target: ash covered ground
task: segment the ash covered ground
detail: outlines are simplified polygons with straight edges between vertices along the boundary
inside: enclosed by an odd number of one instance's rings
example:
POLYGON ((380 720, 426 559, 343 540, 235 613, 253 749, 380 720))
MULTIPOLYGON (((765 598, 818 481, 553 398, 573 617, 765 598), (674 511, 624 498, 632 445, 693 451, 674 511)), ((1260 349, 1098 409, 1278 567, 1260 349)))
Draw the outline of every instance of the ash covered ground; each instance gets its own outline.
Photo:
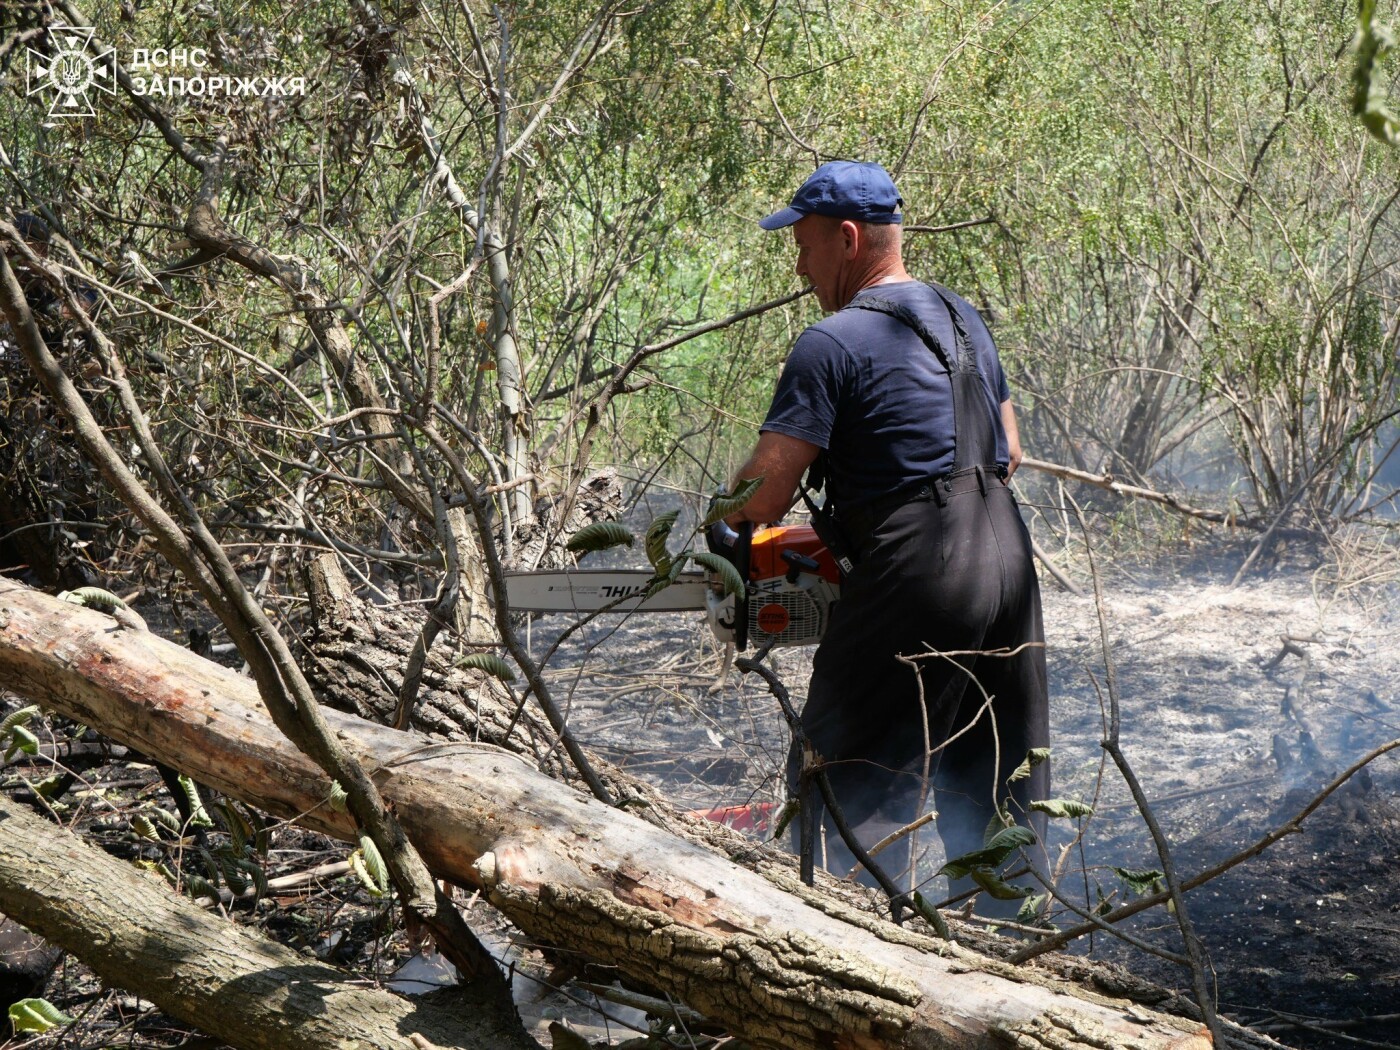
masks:
MULTIPOLYGON (((1294 566, 1230 587, 1238 556, 1215 569, 1116 571, 1102 586, 1107 637, 1122 714, 1122 744, 1172 846, 1179 872, 1186 877, 1234 855, 1297 814, 1326 784, 1372 748, 1400 737, 1400 619, 1393 587, 1344 585, 1333 571, 1294 566)), ((1209 952, 1221 1010, 1238 1021, 1267 1026, 1284 1042, 1305 1048, 1400 1044, 1400 755, 1399 751, 1378 759, 1320 806, 1298 832, 1189 895, 1188 907, 1209 952)), ((729 668, 698 614, 650 614, 591 626, 558 655, 550 675, 583 739, 612 760, 653 781, 692 809, 779 801, 787 732, 764 683, 729 668)), ((1055 796, 1094 802, 1097 811, 1063 861, 1062 890, 1092 904, 1101 892, 1119 902, 1127 891, 1111 867, 1159 868, 1160 862, 1130 793, 1101 750, 1108 679, 1095 600, 1066 593, 1046 577, 1044 587, 1052 707, 1055 796)), ((1071 949, 1115 959, 1167 987, 1190 990, 1186 972, 1104 935, 1071 949)), ((1174 918, 1159 908, 1129 921, 1133 932, 1174 951, 1181 947, 1174 918)), ((805 690, 811 649, 777 650, 770 659, 798 699, 805 690)), ((1056 821, 1051 854, 1074 834, 1073 822, 1056 821)), ((931 836, 924 872, 942 863, 936 836, 931 836)), ((1064 926, 1075 920, 1056 908, 1049 917, 1064 926)), ((551 622, 536 624, 536 648, 551 622)))

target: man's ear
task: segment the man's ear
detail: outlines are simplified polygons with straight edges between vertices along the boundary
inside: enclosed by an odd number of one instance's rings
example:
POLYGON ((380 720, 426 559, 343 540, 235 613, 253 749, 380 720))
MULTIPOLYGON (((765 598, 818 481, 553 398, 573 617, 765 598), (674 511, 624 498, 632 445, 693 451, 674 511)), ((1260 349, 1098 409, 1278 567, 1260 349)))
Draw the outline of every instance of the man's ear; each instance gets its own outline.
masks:
POLYGON ((843 242, 843 255, 846 261, 854 260, 860 251, 861 243, 861 232, 859 227, 855 222, 848 220, 843 220, 840 226, 840 232, 843 242))

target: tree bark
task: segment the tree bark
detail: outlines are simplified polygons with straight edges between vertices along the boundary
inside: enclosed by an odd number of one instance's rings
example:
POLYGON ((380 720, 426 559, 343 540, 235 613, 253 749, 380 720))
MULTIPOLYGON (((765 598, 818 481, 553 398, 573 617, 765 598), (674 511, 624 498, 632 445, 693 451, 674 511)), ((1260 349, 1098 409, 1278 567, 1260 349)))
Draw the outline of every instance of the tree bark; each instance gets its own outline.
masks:
POLYGON ((535 1047, 513 1017, 493 1024, 491 1011, 458 1011, 410 1000, 367 986, 362 979, 324 964, 208 912, 173 892, 162 882, 112 858, 0 795, 0 896, 7 912, 29 929, 71 952, 109 983, 138 992, 164 1012, 242 1050, 386 1050, 436 1047, 474 1050, 535 1047))
MULTIPOLYGON (((819 1048, 1117 1047, 1126 1050, 1205 1048, 1196 1024, 1054 982, 1038 970, 1008 967, 954 945, 896 928, 820 895, 799 900, 797 882, 776 870, 766 879, 696 844, 558 784, 521 757, 485 743, 441 743, 326 711, 333 732, 366 767, 436 875, 480 888, 488 899, 527 934, 603 963, 681 1000, 754 1044, 798 1050, 819 1048)), ((0 582, 0 684, 188 772, 199 781, 281 816, 343 838, 354 834, 349 817, 323 804, 331 789, 323 772, 288 744, 259 706, 253 683, 147 633, 120 630, 104 615, 61 603, 12 583, 0 582)))
MULTIPOLYGON (((421 612, 374 606, 358 597, 333 556, 320 556, 308 562, 305 579, 314 624, 298 654, 304 671, 323 705, 385 725, 392 723, 402 686, 405 667, 421 629, 421 612)), ((480 740, 536 756, 551 775, 565 776, 564 762, 547 756, 554 738, 550 727, 529 709, 518 712, 509 692, 496 678, 452 668, 453 648, 440 645, 429 651, 409 727, 444 741, 480 740)))

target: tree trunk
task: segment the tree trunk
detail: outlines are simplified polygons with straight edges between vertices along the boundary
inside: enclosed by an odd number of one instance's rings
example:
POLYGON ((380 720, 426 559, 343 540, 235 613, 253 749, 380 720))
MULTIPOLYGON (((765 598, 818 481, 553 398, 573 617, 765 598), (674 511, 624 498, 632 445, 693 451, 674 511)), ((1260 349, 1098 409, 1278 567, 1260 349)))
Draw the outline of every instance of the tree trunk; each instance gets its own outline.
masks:
MULTIPOLYGON (((1034 969, 1016 969, 854 911, 833 899, 809 894, 816 907, 798 898, 796 881, 776 872, 768 879, 621 810, 609 808, 544 776, 522 757, 484 743, 440 743, 327 711, 330 727, 370 772, 430 867, 441 877, 476 886, 525 933, 605 964, 683 1001, 752 1043, 795 1050, 832 1046, 857 1048, 1116 1047, 1125 1050, 1208 1047, 1195 1024, 1057 983, 1034 969)), ((324 804, 331 788, 323 773, 287 743, 261 708, 252 682, 145 632, 118 629, 106 616, 0 581, 0 684, 187 772, 201 782, 281 816, 345 839, 353 833, 349 818, 324 804)))
MULTIPOLYGON (((303 670, 323 705, 385 725, 392 724, 404 678, 404 669, 422 627, 423 612, 373 606, 357 596, 333 555, 311 559, 305 574, 314 625, 299 651, 303 670)), ((543 758, 554 738, 550 727, 528 710, 520 711, 502 682, 479 673, 452 669, 453 648, 440 643, 429 652, 409 727, 431 736, 450 741, 479 740, 516 750, 543 758)), ((563 768, 554 757, 545 771, 562 776, 563 768)))
POLYGON ((446 1047, 480 1050, 534 1047, 514 1017, 493 1025, 490 1010, 457 1011, 410 1000, 365 985, 362 979, 324 964, 208 912, 169 890, 165 883, 112 858, 0 795, 0 897, 7 912, 29 929, 73 953, 106 981, 150 999, 164 1012, 242 1050, 381 1050, 446 1047))

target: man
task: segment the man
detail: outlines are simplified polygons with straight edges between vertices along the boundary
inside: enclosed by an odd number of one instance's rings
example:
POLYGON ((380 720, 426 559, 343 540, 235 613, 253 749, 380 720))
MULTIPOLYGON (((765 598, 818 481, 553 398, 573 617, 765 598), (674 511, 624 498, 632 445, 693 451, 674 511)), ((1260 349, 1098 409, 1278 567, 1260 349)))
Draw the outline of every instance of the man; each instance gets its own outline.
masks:
MULTIPOLYGON (((982 847, 984 831, 1009 792, 1005 781, 1031 748, 1048 746, 1048 709, 1040 602, 1029 537, 1006 482, 1022 459, 1014 412, 992 337, 975 309, 947 290, 914 281, 902 263, 900 198, 888 174, 879 165, 839 161, 823 165, 799 188, 790 205, 759 222, 767 230, 791 227, 797 249, 796 274, 810 282, 827 317, 802 333, 789 355, 755 449, 737 479, 763 476, 764 484, 732 521, 773 522, 790 508, 803 472, 816 463, 855 561, 816 656, 802 723, 846 817, 865 848, 914 819, 930 776, 946 856, 955 857, 982 847), (898 659, 932 651, 959 655, 921 659, 918 672, 898 659)), ((1009 789, 1011 814, 1026 823, 1029 801, 1049 795, 1048 763, 1009 789)), ((824 837, 828 868, 843 872, 851 861, 828 815, 824 837)), ((897 881, 911 862, 907 836, 876 858, 897 881)), ((794 754, 788 780, 795 789, 798 759, 794 754)))

